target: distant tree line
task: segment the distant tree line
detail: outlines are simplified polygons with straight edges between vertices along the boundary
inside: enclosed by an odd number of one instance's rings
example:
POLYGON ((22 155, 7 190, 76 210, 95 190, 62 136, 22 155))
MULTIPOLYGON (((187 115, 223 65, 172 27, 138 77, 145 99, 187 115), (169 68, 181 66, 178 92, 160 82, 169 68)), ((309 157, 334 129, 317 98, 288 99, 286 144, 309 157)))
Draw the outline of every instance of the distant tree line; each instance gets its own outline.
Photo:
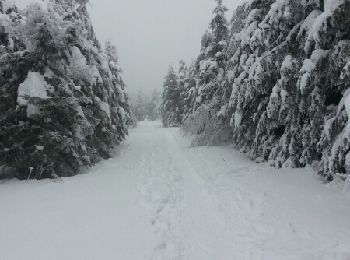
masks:
POLYGON ((139 92, 136 97, 131 97, 130 102, 131 110, 132 114, 136 121, 143 121, 147 120, 151 121, 155 121, 160 119, 160 107, 161 95, 159 91, 155 90, 154 90, 150 96, 143 94, 145 93, 139 92))

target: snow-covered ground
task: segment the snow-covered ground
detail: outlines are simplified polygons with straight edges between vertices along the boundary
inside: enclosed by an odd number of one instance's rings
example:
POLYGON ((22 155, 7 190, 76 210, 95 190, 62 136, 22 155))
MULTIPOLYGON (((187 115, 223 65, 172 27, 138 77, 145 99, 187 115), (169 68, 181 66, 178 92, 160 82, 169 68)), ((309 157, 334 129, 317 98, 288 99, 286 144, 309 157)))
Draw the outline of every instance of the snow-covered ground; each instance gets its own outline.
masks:
POLYGON ((255 164, 229 147, 213 147, 189 148, 187 140, 182 138, 178 129, 164 129, 157 123, 142 123, 138 128, 133 130, 127 142, 116 150, 114 158, 100 164, 83 175, 54 181, 6 182, 0 185, 0 260, 165 260, 182 259, 187 260, 302 259, 308 260, 317 259, 350 259, 350 196, 338 190, 322 184, 307 170, 285 170, 277 171, 263 164, 255 164))

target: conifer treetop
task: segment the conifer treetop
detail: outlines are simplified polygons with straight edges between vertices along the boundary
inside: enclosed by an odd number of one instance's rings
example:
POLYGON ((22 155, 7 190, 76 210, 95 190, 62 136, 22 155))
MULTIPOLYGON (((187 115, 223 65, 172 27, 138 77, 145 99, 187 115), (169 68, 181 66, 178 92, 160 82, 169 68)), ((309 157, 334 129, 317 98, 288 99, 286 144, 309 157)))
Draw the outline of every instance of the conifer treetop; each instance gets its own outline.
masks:
POLYGON ((217 1, 217 5, 213 12, 215 15, 224 16, 225 14, 229 9, 224 5, 223 4, 223 0, 215 0, 216 3, 217 1))

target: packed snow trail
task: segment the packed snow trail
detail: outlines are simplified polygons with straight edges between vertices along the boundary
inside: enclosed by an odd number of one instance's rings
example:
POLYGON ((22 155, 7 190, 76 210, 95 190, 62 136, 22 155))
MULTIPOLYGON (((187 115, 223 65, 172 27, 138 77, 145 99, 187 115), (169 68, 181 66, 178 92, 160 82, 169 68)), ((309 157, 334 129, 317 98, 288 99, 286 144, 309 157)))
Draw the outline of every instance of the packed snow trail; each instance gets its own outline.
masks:
POLYGON ((266 259, 271 260, 296 259, 300 260, 327 259, 350 259, 350 196, 315 179, 309 170, 285 170, 277 171, 263 164, 255 164, 229 147, 212 147, 190 148, 187 141, 181 137, 178 129, 164 129, 157 123, 141 123, 139 127, 131 131, 128 141, 116 150, 114 157, 79 176, 52 181, 6 182, 0 185, 0 260, 183 260, 223 260, 266 259))

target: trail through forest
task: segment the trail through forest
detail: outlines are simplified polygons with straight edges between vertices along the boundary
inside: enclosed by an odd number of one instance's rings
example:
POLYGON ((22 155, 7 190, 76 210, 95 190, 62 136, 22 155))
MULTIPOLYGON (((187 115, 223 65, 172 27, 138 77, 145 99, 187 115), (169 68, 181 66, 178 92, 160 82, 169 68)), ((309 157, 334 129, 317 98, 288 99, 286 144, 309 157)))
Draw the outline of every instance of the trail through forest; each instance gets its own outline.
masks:
POLYGON ((207 147, 191 148, 187 139, 182 137, 179 130, 162 128, 160 123, 142 122, 138 128, 132 130, 129 139, 115 151, 115 156, 78 176, 54 181, 49 180, 24 182, 14 181, 6 182, 0 185, 0 260, 34 259, 39 260, 94 260, 99 259, 112 260, 182 260, 285 259, 345 259, 350 259, 350 212, 349 195, 323 184, 312 175, 311 171, 289 169, 278 171, 263 164, 255 164, 229 147, 207 147))

